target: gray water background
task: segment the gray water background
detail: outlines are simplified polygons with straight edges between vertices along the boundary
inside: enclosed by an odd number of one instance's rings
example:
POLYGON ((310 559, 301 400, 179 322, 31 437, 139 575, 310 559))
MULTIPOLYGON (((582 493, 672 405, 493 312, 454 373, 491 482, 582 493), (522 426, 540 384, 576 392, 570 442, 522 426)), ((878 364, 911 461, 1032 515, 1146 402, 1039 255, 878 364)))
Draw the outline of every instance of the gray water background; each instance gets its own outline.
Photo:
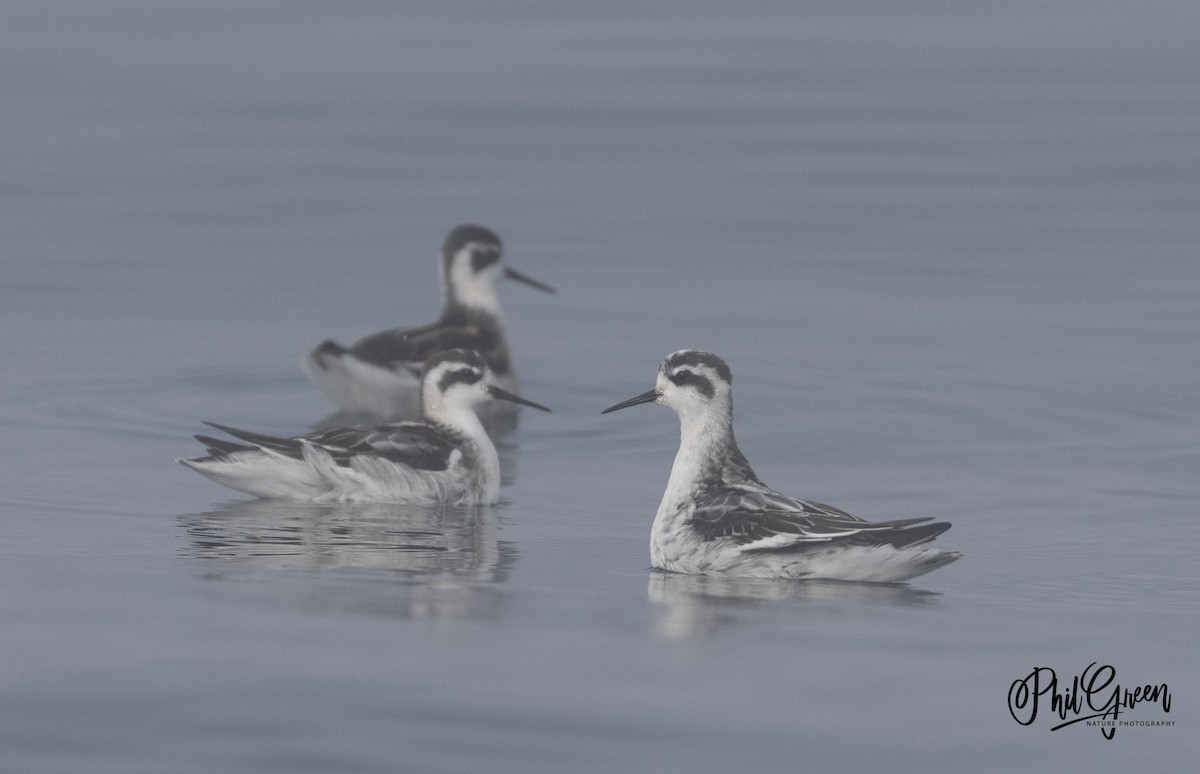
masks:
POLYGON ((17 772, 764 771, 1195 771, 1197 743, 1200 451, 1200 6, 1193 2, 770 3, 8 2, 0 12, 0 665, 0 770, 17 772), (524 392, 556 413, 527 412, 504 444, 504 502, 475 516, 379 506, 323 507, 247 501, 178 466, 203 418, 282 434, 307 430, 334 408, 301 375, 301 354, 319 341, 431 320, 437 311, 436 251, 449 227, 467 220, 496 228, 514 267, 560 288, 553 298, 514 284, 500 288, 524 392), (734 368, 737 437, 762 479, 785 492, 836 504, 869 519, 932 516, 955 524, 938 542, 964 558, 907 586, 723 582, 650 572, 647 533, 678 439, 672 413, 651 405, 600 418, 598 409, 648 388, 664 354, 685 346, 721 353, 734 368), (1122 683, 1169 683, 1172 713, 1141 707, 1129 717, 1176 720, 1174 728, 1124 728, 1109 742, 1095 729, 1016 725, 1005 704, 1009 684, 1041 665, 1070 677, 1093 661, 1115 665, 1122 683))

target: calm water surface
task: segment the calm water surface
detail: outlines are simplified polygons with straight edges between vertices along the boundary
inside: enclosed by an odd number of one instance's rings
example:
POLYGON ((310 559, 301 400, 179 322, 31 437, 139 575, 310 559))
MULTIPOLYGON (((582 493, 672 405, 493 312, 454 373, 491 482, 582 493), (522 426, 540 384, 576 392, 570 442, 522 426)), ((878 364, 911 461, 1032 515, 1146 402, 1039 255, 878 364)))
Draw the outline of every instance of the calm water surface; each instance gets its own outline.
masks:
POLYGON ((1200 325, 1200 7, 1190 2, 1063 3, 475 3, 8 3, 0 14, 1 248, 0 378, 0 769, 13 772, 768 771, 1194 770, 1198 732, 1200 325), (513 266, 560 288, 555 298, 512 284, 501 289, 524 392, 556 413, 528 414, 503 443, 503 503, 472 512, 247 502, 178 466, 203 418, 272 432, 302 432, 334 409, 301 375, 301 354, 325 337, 344 339, 436 315, 436 250, 448 228, 469 220, 499 231, 513 266), (599 409, 649 387, 662 356, 685 345, 719 352, 734 368, 738 440, 763 479, 785 492, 832 502, 870 519, 930 516, 955 523, 939 541, 964 559, 905 586, 747 582, 666 575, 648 570, 648 530, 678 440, 674 415, 653 405, 602 419, 599 409), (1141 705, 1127 717, 1175 721, 1174 727, 1122 728, 1111 742, 1083 724, 1052 732, 1049 716, 1023 728, 1008 715, 1008 686, 1040 665, 1072 677, 1093 661, 1113 665, 1122 684, 1168 683, 1172 712, 1141 705))

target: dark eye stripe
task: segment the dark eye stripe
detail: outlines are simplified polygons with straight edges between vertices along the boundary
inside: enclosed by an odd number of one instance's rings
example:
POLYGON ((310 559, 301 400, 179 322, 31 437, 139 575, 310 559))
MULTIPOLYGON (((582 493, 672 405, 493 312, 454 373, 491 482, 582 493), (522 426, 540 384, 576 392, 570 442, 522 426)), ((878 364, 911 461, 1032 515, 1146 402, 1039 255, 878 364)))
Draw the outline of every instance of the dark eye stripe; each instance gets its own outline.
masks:
POLYGON ((682 369, 667 376, 673 383, 679 386, 689 385, 693 387, 703 395, 706 399, 710 399, 714 396, 715 392, 713 385, 710 380, 690 370, 682 369))
POLYGON ((482 377, 482 373, 476 370, 463 368, 451 370, 442 375, 438 383, 438 387, 439 391, 444 392, 451 386, 455 384, 476 384, 482 377))
POLYGON ((684 350, 670 355, 665 364, 667 368, 677 368, 687 366, 704 366, 712 369, 717 377, 727 383, 732 384, 732 374, 727 364, 718 357, 710 353, 688 350, 684 350))
POLYGON ((471 252, 471 263, 473 272, 478 273, 499 261, 501 256, 500 250, 496 248, 486 247, 476 247, 471 252))

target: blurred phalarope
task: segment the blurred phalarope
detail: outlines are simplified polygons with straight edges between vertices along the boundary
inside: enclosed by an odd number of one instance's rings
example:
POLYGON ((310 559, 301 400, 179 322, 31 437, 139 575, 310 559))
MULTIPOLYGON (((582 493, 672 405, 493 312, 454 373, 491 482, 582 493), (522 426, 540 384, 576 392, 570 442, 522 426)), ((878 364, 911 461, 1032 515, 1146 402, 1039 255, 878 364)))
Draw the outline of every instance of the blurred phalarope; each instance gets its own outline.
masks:
POLYGON ((651 529, 651 559, 654 567, 682 573, 756 577, 777 577, 875 582, 894 582, 910 579, 954 561, 960 554, 923 546, 952 525, 944 522, 925 524, 929 517, 871 523, 828 505, 786 497, 760 482, 736 444, 732 424, 731 371, 723 360, 709 353, 685 350, 670 354, 659 369, 654 389, 605 409, 603 414, 650 401, 673 408, 680 418, 681 439, 666 488, 651 529))
POLYGON ((423 361, 432 353, 451 348, 471 349, 483 354, 499 387, 514 393, 518 391, 503 330, 498 300, 493 285, 501 275, 552 294, 554 289, 503 264, 500 238, 486 228, 467 224, 453 229, 443 244, 441 258, 444 304, 438 321, 418 328, 386 330, 365 337, 348 348, 328 339, 307 354, 306 367, 314 383, 333 401, 350 412, 364 412, 386 419, 414 416, 419 410, 420 391, 418 378, 423 361))
POLYGON ((473 505, 494 503, 498 498, 500 479, 498 455, 473 408, 490 397, 550 411, 545 407, 516 396, 497 386, 482 356, 471 350, 448 350, 429 357, 421 374, 423 419, 321 431, 293 438, 274 437, 206 422, 246 443, 236 443, 201 435, 195 437, 208 447, 208 456, 179 461, 216 482, 259 497, 305 499, 322 501, 473 505))

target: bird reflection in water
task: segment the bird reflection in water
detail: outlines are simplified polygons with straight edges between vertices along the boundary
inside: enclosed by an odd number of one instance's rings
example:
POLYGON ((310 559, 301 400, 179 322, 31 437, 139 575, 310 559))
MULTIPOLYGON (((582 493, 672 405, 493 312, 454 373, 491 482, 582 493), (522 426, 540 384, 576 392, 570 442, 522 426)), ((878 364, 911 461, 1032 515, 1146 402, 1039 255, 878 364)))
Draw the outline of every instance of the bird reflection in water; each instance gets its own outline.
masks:
POLYGON ((192 540, 185 554, 222 563, 209 568, 211 577, 222 578, 265 572, 320 573, 320 582, 307 588, 306 605, 403 618, 465 619, 492 615, 501 598, 500 588, 517 556, 513 547, 497 538, 496 511, 491 507, 457 508, 387 504, 323 504, 276 500, 234 501, 216 510, 179 517, 192 540))
POLYGON ((790 579, 756 578, 692 575, 653 570, 649 574, 647 596, 657 609, 654 626, 659 635, 672 638, 704 636, 735 622, 743 610, 773 605, 785 606, 800 602, 805 609, 835 610, 844 607, 860 607, 863 603, 902 606, 928 604, 938 597, 937 593, 915 589, 904 584, 886 583, 857 583, 837 581, 805 581, 790 579))

